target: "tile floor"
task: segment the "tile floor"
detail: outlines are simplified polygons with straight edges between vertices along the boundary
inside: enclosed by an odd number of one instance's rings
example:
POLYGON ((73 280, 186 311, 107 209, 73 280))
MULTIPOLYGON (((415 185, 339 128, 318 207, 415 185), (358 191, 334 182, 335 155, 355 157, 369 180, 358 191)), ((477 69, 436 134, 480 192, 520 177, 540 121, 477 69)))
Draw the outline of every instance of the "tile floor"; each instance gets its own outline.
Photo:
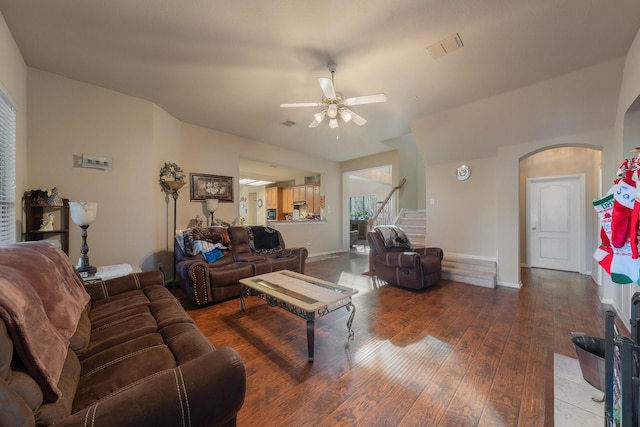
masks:
POLYGON ((604 425, 604 403, 593 402, 592 397, 602 398, 603 393, 589 384, 583 379, 578 360, 570 357, 554 354, 554 421, 555 427, 600 427, 604 425))

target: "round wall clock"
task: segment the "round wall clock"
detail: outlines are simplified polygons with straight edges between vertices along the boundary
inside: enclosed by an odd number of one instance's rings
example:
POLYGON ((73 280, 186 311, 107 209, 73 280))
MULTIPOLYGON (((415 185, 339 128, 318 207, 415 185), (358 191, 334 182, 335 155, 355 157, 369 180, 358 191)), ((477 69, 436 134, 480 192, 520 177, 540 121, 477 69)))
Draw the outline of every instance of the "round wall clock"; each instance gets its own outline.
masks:
POLYGON ((263 205, 263 203, 262 199, 258 199, 257 202, 258 209, 259 207, 260 209, 263 205))
POLYGON ((470 177, 471 173, 471 169, 466 165, 462 165, 458 167, 456 171, 456 175, 457 179, 462 181, 467 179, 470 177))

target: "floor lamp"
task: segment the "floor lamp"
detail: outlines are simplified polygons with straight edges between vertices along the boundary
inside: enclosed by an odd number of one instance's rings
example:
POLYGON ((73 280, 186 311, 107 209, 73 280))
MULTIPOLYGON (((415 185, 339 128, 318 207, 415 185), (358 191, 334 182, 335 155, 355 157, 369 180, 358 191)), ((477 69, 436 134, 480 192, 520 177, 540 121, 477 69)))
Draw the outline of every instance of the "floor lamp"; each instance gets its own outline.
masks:
MULTIPOLYGON (((163 181, 168 187, 171 192, 174 202, 174 218, 173 237, 175 240, 175 235, 177 232, 177 219, 176 215, 177 209, 177 200, 179 195, 179 191, 185 183, 181 181, 163 181)), ((175 251, 174 249, 173 260, 173 280, 168 284, 175 285, 177 284, 176 273, 176 258, 175 251)))

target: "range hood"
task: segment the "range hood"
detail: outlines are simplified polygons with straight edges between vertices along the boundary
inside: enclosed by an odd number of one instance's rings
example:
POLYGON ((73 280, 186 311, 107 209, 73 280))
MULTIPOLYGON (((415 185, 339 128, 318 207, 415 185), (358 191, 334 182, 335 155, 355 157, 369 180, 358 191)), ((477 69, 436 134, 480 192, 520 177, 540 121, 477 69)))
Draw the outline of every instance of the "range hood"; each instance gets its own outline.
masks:
POLYGON ((306 201, 302 200, 303 201, 295 201, 291 204, 293 204, 293 206, 297 206, 306 205, 306 201))

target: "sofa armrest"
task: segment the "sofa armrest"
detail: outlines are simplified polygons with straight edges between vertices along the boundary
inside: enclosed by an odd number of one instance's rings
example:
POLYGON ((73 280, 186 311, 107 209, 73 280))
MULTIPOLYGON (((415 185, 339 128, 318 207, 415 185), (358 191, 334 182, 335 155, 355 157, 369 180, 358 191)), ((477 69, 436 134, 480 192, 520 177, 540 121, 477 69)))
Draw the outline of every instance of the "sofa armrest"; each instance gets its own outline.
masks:
POLYGON ((85 285, 85 289, 89 294, 93 301, 102 299, 150 285, 159 285, 164 286, 162 272, 157 270, 155 271, 143 272, 130 274, 126 276, 105 280, 96 281, 85 285))
POLYGON ((415 252, 385 252, 385 253, 374 255, 373 258, 374 265, 377 264, 383 265, 390 268, 418 268, 421 262, 421 257, 419 253, 415 252))
POLYGON ((282 255, 285 256, 291 255, 293 256, 297 256, 299 261, 299 268, 298 273, 304 274, 306 260, 308 256, 308 252, 307 248, 303 247, 296 247, 294 248, 286 248, 282 250, 282 255))
POLYGON ((176 267, 180 285, 192 302, 198 305, 204 305, 212 302, 211 297, 211 291, 210 278, 208 272, 209 265, 204 261, 193 259, 184 259, 177 263, 176 267))
POLYGON ((61 421, 55 426, 108 426, 133 427, 148 425, 165 426, 211 426, 234 425, 236 416, 243 404, 246 392, 246 372, 242 359, 232 348, 219 348, 173 369, 168 370, 146 379, 101 400, 61 421))
POLYGON ((443 258, 443 251, 441 248, 433 247, 430 247, 426 248, 417 248, 413 250, 423 256, 435 256, 439 258, 441 261, 443 258))

